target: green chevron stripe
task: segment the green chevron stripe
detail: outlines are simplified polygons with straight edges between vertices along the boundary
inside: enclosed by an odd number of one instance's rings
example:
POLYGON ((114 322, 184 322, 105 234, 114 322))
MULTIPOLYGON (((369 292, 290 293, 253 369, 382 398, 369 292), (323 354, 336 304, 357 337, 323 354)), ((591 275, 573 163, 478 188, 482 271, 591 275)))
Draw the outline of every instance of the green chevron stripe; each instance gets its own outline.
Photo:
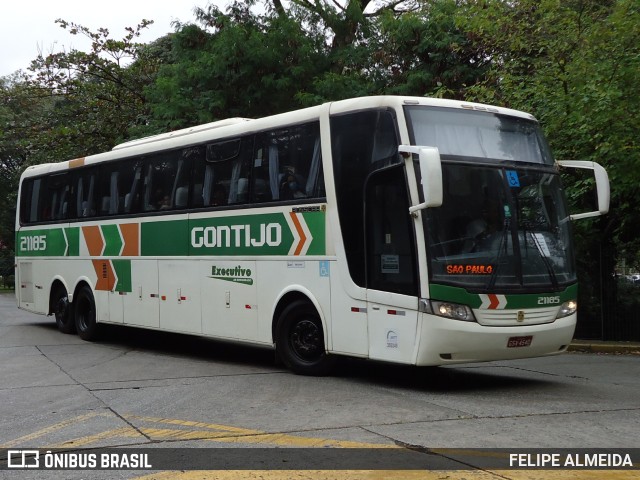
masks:
POLYGON ((104 246, 103 256, 118 256, 123 246, 123 241, 122 241, 118 225, 114 224, 110 225, 104 225, 100 227, 105 241, 105 248, 104 246))

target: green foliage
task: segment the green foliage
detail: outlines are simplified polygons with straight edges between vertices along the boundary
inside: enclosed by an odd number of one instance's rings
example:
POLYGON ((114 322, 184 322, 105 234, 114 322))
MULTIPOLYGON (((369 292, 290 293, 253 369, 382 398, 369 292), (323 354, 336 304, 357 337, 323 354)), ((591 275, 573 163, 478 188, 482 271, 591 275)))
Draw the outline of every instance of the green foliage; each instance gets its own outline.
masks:
POLYGON ((236 4, 227 15, 212 5, 198 12, 198 21, 203 27, 192 24, 183 25, 173 38, 171 63, 163 65, 156 83, 145 90, 153 112, 152 128, 159 130, 173 129, 235 116, 261 116, 293 109, 300 106, 295 99, 300 87, 311 83, 314 77, 327 68, 326 59, 321 55, 322 45, 315 38, 307 36, 295 19, 274 15, 253 15, 246 6, 236 4))
MULTIPOLYGON (((637 133, 640 129, 640 98, 637 94, 640 84, 640 4, 635 0, 574 0, 569 2, 522 0, 515 2, 466 2, 456 22, 471 35, 476 45, 490 56, 492 63, 484 81, 467 88, 467 99, 501 104, 532 112, 540 119, 557 157, 597 161, 607 169, 611 182, 611 209, 607 217, 575 223, 579 273, 581 280, 581 304, 590 317, 599 311, 603 317, 613 311, 615 299, 601 293, 616 291, 612 275, 618 258, 626 258, 628 264, 640 264, 640 238, 636 232, 640 214, 635 206, 640 174, 640 151, 637 133)), ((566 178, 568 196, 576 211, 584 204, 584 195, 593 188, 593 180, 566 178)))
POLYGON ((161 55, 153 46, 144 46, 134 41, 150 22, 144 21, 135 28, 128 28, 124 39, 116 41, 110 38, 108 30, 100 28, 97 32, 59 19, 59 25, 74 35, 81 34, 92 40, 90 52, 74 50, 37 57, 31 64, 29 74, 23 72, 1 80, 0 91, 0 255, 13 256, 15 208, 19 177, 23 169, 30 165, 61 161, 109 150, 117 142, 126 139, 130 128, 146 118, 145 98, 142 93, 145 85, 153 81, 161 55))

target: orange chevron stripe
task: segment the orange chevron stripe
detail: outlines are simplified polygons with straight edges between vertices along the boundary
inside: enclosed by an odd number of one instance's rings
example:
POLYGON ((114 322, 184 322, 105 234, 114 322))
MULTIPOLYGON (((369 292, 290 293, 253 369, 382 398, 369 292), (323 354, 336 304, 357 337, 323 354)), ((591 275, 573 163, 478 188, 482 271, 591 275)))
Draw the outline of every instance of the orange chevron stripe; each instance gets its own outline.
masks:
POLYGON ((300 236, 300 240, 294 252, 294 255, 300 255, 302 249, 306 242, 307 238, 300 224, 299 220, 294 212, 290 212, 290 215, 298 233, 300 236))
POLYGON ((488 294, 488 296, 490 300, 490 305, 486 308, 491 309, 497 309, 497 306, 498 308, 500 302, 496 294, 488 294))
POLYGON ((104 241, 101 234, 99 226, 86 226, 81 228, 88 248, 90 256, 100 256, 104 248, 104 241))
POLYGON ((114 271, 111 264, 111 261, 107 260, 92 260, 93 266, 96 273, 97 279, 96 283, 95 290, 109 291, 113 291, 116 281, 114 271))
POLYGON ((122 224, 119 226, 124 242, 124 246, 121 255, 124 256, 139 256, 139 241, 140 237, 139 232, 140 231, 138 223, 132 223, 130 224, 122 224))

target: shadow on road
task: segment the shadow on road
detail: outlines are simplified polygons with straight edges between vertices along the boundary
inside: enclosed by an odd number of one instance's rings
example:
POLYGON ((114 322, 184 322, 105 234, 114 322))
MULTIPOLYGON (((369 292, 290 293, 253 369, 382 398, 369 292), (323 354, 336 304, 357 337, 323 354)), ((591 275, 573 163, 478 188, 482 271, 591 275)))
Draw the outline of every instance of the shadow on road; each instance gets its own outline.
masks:
MULTIPOLYGON (((515 375, 513 370, 508 367, 508 363, 494 364, 480 364, 443 367, 418 367, 390 364, 341 356, 331 376, 350 381, 425 392, 462 392, 506 390, 510 391, 519 390, 528 391, 532 388, 539 389, 555 385, 554 381, 515 375)), ((261 368, 286 369, 277 359, 272 349, 189 335, 112 325, 104 325, 101 340, 93 343, 101 345, 207 361, 230 363, 261 368)), ((33 327, 50 330, 57 330, 54 323, 32 322, 33 327)))

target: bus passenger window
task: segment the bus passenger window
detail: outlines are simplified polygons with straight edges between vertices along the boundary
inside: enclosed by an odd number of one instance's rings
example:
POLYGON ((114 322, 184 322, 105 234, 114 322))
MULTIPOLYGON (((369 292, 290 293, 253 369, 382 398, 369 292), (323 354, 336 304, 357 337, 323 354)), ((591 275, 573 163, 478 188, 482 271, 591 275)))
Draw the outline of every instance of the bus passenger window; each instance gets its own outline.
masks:
POLYGON ((276 200, 293 200, 323 197, 325 195, 322 174, 319 123, 314 122, 261 133, 257 136, 254 154, 253 175, 254 180, 252 202, 258 203, 276 200))
POLYGON ((78 218, 85 218, 94 216, 96 214, 94 193, 95 189, 95 174, 93 170, 89 171, 85 170, 79 174, 76 185, 76 213, 78 218))
POLYGON ((68 218, 70 195, 70 186, 68 182, 68 176, 67 173, 49 176, 44 183, 45 187, 41 193, 45 195, 40 202, 41 208, 38 220, 62 220, 68 218))
POLYGON ((188 194, 190 170, 190 153, 188 149, 184 151, 180 150, 159 153, 149 159, 145 171, 145 178, 144 211, 165 211, 186 208, 188 204, 188 194))
POLYGON ((194 168, 194 205, 209 207, 216 207, 231 204, 240 204, 248 202, 250 165, 247 158, 252 144, 252 137, 227 140, 207 145, 205 162, 198 161, 194 168))

